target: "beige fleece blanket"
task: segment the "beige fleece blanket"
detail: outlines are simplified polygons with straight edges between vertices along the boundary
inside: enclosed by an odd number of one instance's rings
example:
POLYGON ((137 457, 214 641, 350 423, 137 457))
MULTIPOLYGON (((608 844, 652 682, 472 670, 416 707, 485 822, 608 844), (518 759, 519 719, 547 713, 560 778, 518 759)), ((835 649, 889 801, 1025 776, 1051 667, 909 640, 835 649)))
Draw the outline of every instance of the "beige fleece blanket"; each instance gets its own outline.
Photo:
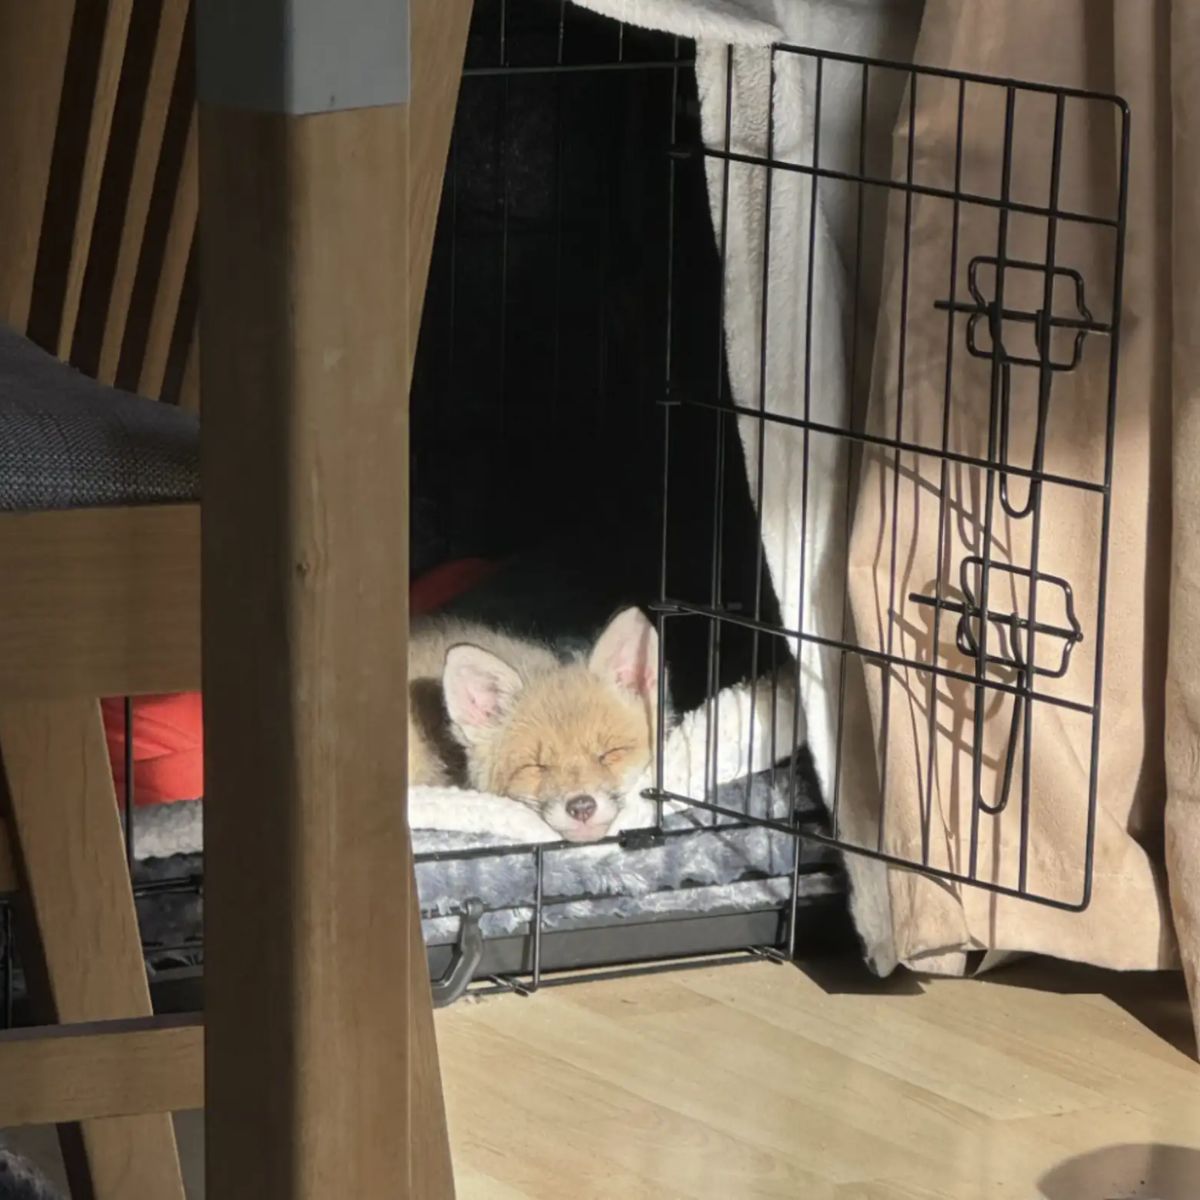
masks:
MULTIPOLYGON (((1164 722, 1171 523, 1172 268, 1182 308, 1194 307, 1197 293, 1197 152, 1176 136, 1175 204, 1171 193, 1172 76, 1176 87, 1175 119, 1190 127, 1181 95, 1195 107, 1200 17, 1194 2, 1097 4, 1096 0, 1005 0, 1004 5, 927 0, 916 56, 917 62, 1121 94, 1132 108, 1132 154, 1112 504, 1092 889, 1086 911, 1046 907, 892 870, 889 885, 897 956, 918 968, 960 969, 969 949, 1040 952, 1120 968, 1161 968, 1177 961, 1163 868, 1164 722), (1169 9, 1176 24, 1167 56, 1169 9)), ((884 849, 960 872, 971 868, 974 686, 908 669, 865 670, 884 787, 884 849)), ((888 452, 866 456, 851 549, 851 596, 860 639, 903 658, 974 673, 974 662, 955 649, 956 616, 943 616, 935 650, 933 610, 909 600, 912 593, 932 594, 938 573, 940 465, 934 458, 888 452), (895 516, 898 533, 894 551, 887 535, 895 516)), ((1200 444, 1196 317, 1175 312, 1175 548, 1172 634, 1170 866, 1175 915, 1194 985, 1200 929, 1199 816, 1200 641, 1196 450, 1200 444)), ((1083 899, 1092 727, 1088 714, 1038 704, 1030 735, 1027 859, 1021 876, 1023 736, 1018 739, 1008 808, 978 821, 977 875, 1069 906, 1083 899)), ((950 202, 920 197, 913 202, 909 284, 905 369, 899 372, 904 201, 893 202, 870 412, 872 429, 928 445, 940 443, 946 371, 947 317, 926 301, 948 297, 947 244, 954 221, 950 202)), ((1091 704, 1097 643, 1102 495, 1048 484, 1043 488, 1039 569, 1071 580, 1082 637, 1062 678, 1038 677, 1038 690, 1084 705, 1091 704)), ((1078 369, 1054 376, 1046 443, 1046 470, 1096 481, 1103 480, 1109 345, 1103 336, 1088 336, 1078 369)), ((1066 104, 1059 208, 1115 212, 1119 111, 1071 101, 1066 104)), ((960 563, 983 550, 987 471, 956 465, 947 472, 942 595, 961 599, 960 563)), ((956 84, 921 81, 915 107, 914 178, 951 187, 957 134, 956 84)), ((1010 194, 1018 202, 1049 203, 1054 98, 1018 96, 1010 194)), ((967 88, 962 186, 997 196, 1003 157, 1004 88, 967 88)), ((961 321, 956 331, 948 436, 951 451, 987 456, 990 364, 967 355, 961 321)), ((1112 231, 1059 221, 1056 262, 1081 271, 1094 319, 1109 322, 1113 314, 1112 231)), ((982 799, 999 802, 1012 724, 1012 696, 992 693, 984 709, 982 799)), ((1013 462, 1030 465, 1039 373, 1012 373, 1013 462)), ((997 213, 962 206, 957 295, 966 299, 966 263, 973 255, 996 253, 997 213)), ((996 499, 990 553, 994 562, 1030 565, 1032 521, 1008 518, 996 499)), ((1009 222, 1008 257, 1041 261, 1046 251, 1047 220, 1015 215, 1009 222)), ((1019 576, 992 570, 990 607, 1026 611, 1029 590, 1019 576)), ((1041 276, 1009 272, 1006 307, 1041 308, 1041 276)), ((1065 599, 1053 585, 1038 590, 1038 622, 1066 624, 1065 599)), ((1043 635, 1036 644, 1037 665, 1058 665, 1062 639, 1043 635)), ((904 108, 895 141, 894 175, 907 170, 907 122, 904 108)), ((1074 298, 1065 285, 1055 291, 1055 311, 1070 316, 1074 298)), ((1013 477, 1011 499, 1021 508, 1029 483, 1013 477)), ((989 643, 999 651, 1007 634, 992 623, 989 643)), ((1014 673, 996 669, 988 677, 1013 684, 1014 673)), ((866 790, 853 801, 861 809, 876 803, 866 790)), ((1012 350, 1021 332, 1005 326, 1012 350)))

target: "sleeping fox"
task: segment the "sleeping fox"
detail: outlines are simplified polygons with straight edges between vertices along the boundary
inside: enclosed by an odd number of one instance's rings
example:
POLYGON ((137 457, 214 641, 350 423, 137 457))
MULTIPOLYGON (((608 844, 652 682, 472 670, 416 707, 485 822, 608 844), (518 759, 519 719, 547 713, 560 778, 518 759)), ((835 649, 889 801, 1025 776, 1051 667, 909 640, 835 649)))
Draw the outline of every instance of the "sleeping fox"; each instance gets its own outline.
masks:
POLYGON ((457 785, 508 796, 534 809, 565 841, 588 842, 604 837, 619 814, 625 796, 650 764, 655 738, 658 685, 658 641, 655 629, 639 609, 630 608, 613 618, 586 655, 564 661, 549 646, 453 618, 431 618, 413 624, 409 650, 410 696, 408 768, 410 784, 457 785))

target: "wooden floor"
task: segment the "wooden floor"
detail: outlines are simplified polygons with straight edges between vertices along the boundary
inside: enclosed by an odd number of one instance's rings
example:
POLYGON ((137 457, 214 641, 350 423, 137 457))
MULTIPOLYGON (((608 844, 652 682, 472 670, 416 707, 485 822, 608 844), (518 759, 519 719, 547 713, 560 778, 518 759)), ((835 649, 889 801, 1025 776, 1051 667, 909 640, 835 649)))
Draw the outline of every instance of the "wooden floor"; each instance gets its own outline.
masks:
MULTIPOLYGON (((873 982, 848 964, 810 973, 763 963, 549 989, 529 999, 507 996, 461 1003, 437 1016, 461 1200, 930 1200, 1196 1200, 1200 1195, 1200 1079, 1182 986, 1178 976, 1120 976, 1045 964, 1022 964, 982 981, 873 982)), ((199 1114, 188 1114, 179 1124, 190 1197, 202 1197, 199 1114)), ((16 1141, 43 1159, 49 1130, 16 1141)))
POLYGON ((1071 968, 1024 964, 983 981, 936 981, 883 987, 842 968, 823 979, 764 963, 593 984, 461 1006, 440 1015, 439 1031, 461 1200, 611 1200, 738 1200, 771 1196, 819 1200, 1125 1199, 1194 1200, 1200 1196, 1200 1083, 1181 983, 1173 976, 1118 977, 1071 968))

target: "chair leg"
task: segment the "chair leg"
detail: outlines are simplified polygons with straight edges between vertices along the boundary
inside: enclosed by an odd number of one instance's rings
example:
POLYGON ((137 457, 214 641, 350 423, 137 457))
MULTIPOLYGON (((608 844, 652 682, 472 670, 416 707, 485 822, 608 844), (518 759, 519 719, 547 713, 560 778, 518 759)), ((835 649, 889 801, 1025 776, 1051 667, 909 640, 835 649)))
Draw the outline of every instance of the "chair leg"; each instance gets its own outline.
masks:
MULTIPOLYGON (((62 1023, 151 1015, 152 1010, 99 706, 96 701, 68 700, 0 704, 0 761, 14 850, 27 915, 37 943, 21 947, 37 1020, 62 1023)), ((100 1200, 183 1200, 184 1194, 171 1114, 95 1119, 59 1129, 74 1196, 100 1200)))

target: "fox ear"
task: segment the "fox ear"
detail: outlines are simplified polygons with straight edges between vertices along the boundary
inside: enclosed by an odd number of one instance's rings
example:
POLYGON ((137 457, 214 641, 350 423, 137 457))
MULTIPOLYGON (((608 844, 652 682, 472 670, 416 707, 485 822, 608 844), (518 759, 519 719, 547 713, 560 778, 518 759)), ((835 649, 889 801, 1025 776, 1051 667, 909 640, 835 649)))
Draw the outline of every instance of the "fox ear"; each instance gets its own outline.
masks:
POLYGON ((443 690, 448 716, 467 742, 477 742, 485 739, 500 723, 510 710, 523 685, 520 675, 499 657, 477 646, 462 644, 450 647, 446 657, 443 673, 443 690))
POLYGON ((639 608, 628 608, 614 617, 599 637, 589 659, 589 667, 592 672, 637 695, 649 698, 656 698, 658 683, 658 636, 655 628, 639 608))

